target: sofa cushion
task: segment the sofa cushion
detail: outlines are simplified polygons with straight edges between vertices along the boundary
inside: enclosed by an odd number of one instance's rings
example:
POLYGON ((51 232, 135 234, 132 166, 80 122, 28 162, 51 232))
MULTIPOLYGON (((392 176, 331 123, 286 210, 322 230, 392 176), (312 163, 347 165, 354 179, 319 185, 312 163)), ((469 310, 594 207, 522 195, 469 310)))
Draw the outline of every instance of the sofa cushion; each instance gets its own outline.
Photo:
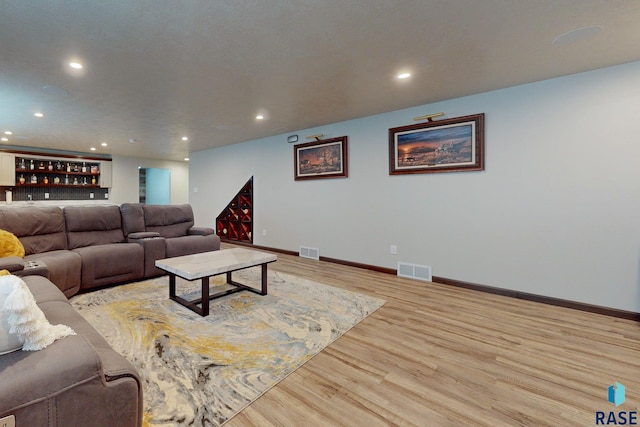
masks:
POLYGON ((82 270, 81 275, 82 289, 86 289, 134 280, 142 278, 144 274, 144 251, 143 246, 136 243, 117 243, 115 244, 100 245, 83 247, 74 249, 74 252, 78 253, 82 260, 82 270))
POLYGON ((132 233, 145 232, 144 214, 142 205, 138 203, 125 203, 120 206, 124 236, 128 236, 132 233))
POLYGON ((30 276, 23 279, 29 288, 37 304, 40 304, 51 301, 59 301, 68 303, 68 299, 57 286, 52 286, 50 280, 42 276, 30 276))
POLYGON ((4 209, 0 209, 0 228, 9 231, 18 237, 22 243, 26 255, 58 250, 67 249, 67 241, 65 225, 65 220, 62 209, 58 207, 30 207, 19 207, 4 209))
POLYGON ((178 237, 187 235, 188 231, 194 224, 194 218, 191 205, 187 204, 181 205, 141 205, 144 212, 144 218, 146 231, 157 232, 163 237, 167 238, 178 237))
POLYGON ((66 223, 68 244, 69 249, 73 249, 90 246, 117 243, 125 242, 125 238, 122 230, 122 221, 119 207, 114 205, 112 206, 69 206, 64 208, 64 215, 66 223))

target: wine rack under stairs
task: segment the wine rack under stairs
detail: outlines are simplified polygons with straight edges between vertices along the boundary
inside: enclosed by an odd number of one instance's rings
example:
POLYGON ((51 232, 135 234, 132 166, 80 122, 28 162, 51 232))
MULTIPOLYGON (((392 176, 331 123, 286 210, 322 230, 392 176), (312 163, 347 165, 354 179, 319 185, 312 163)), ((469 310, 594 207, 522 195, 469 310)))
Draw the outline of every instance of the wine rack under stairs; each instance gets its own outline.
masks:
POLYGON ((242 188, 229 203, 216 219, 216 225, 217 235, 222 239, 226 239, 234 241, 239 241, 253 243, 253 178, 252 176, 242 188))

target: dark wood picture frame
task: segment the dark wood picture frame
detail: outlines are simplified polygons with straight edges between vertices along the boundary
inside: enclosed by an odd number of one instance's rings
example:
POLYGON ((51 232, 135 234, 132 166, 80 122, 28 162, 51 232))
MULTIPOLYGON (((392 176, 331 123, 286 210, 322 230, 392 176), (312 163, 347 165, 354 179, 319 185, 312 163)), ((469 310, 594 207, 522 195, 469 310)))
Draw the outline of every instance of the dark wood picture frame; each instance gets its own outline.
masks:
POLYGON ((479 171, 484 170, 484 113, 477 114, 393 128, 389 129, 389 175, 471 171, 479 171))
POLYGON ((319 140, 294 146, 294 174, 295 180, 304 180, 348 177, 348 136, 343 136, 335 138, 323 140, 319 140))

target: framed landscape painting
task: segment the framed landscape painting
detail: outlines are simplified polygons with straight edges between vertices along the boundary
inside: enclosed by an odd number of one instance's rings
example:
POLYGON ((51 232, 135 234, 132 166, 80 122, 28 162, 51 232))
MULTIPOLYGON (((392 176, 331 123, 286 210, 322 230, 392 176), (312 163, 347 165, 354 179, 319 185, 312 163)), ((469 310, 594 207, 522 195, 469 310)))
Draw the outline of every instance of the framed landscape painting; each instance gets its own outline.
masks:
POLYGON ((295 169, 294 174, 295 180, 301 180, 348 177, 348 167, 347 146, 348 140, 347 136, 344 136, 325 140, 322 140, 301 144, 294 146, 294 163, 295 169))
POLYGON ((393 128, 389 129, 389 171, 390 175, 399 174, 433 173, 444 172, 473 171, 484 170, 484 114, 472 115, 393 128))

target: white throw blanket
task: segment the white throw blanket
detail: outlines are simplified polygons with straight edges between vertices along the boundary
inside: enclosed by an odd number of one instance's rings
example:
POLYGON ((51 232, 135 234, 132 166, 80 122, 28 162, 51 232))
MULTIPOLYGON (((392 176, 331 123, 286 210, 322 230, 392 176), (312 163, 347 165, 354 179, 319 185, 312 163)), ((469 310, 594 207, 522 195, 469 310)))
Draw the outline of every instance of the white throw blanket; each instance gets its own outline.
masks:
POLYGON ((37 305, 33 296, 24 281, 19 277, 12 275, 0 276, 0 288, 12 287, 4 302, 2 309, 6 312, 9 329, 9 333, 16 334, 23 344, 22 350, 34 351, 43 349, 58 339, 76 334, 71 328, 65 325, 51 325, 47 320, 43 312, 37 305))

